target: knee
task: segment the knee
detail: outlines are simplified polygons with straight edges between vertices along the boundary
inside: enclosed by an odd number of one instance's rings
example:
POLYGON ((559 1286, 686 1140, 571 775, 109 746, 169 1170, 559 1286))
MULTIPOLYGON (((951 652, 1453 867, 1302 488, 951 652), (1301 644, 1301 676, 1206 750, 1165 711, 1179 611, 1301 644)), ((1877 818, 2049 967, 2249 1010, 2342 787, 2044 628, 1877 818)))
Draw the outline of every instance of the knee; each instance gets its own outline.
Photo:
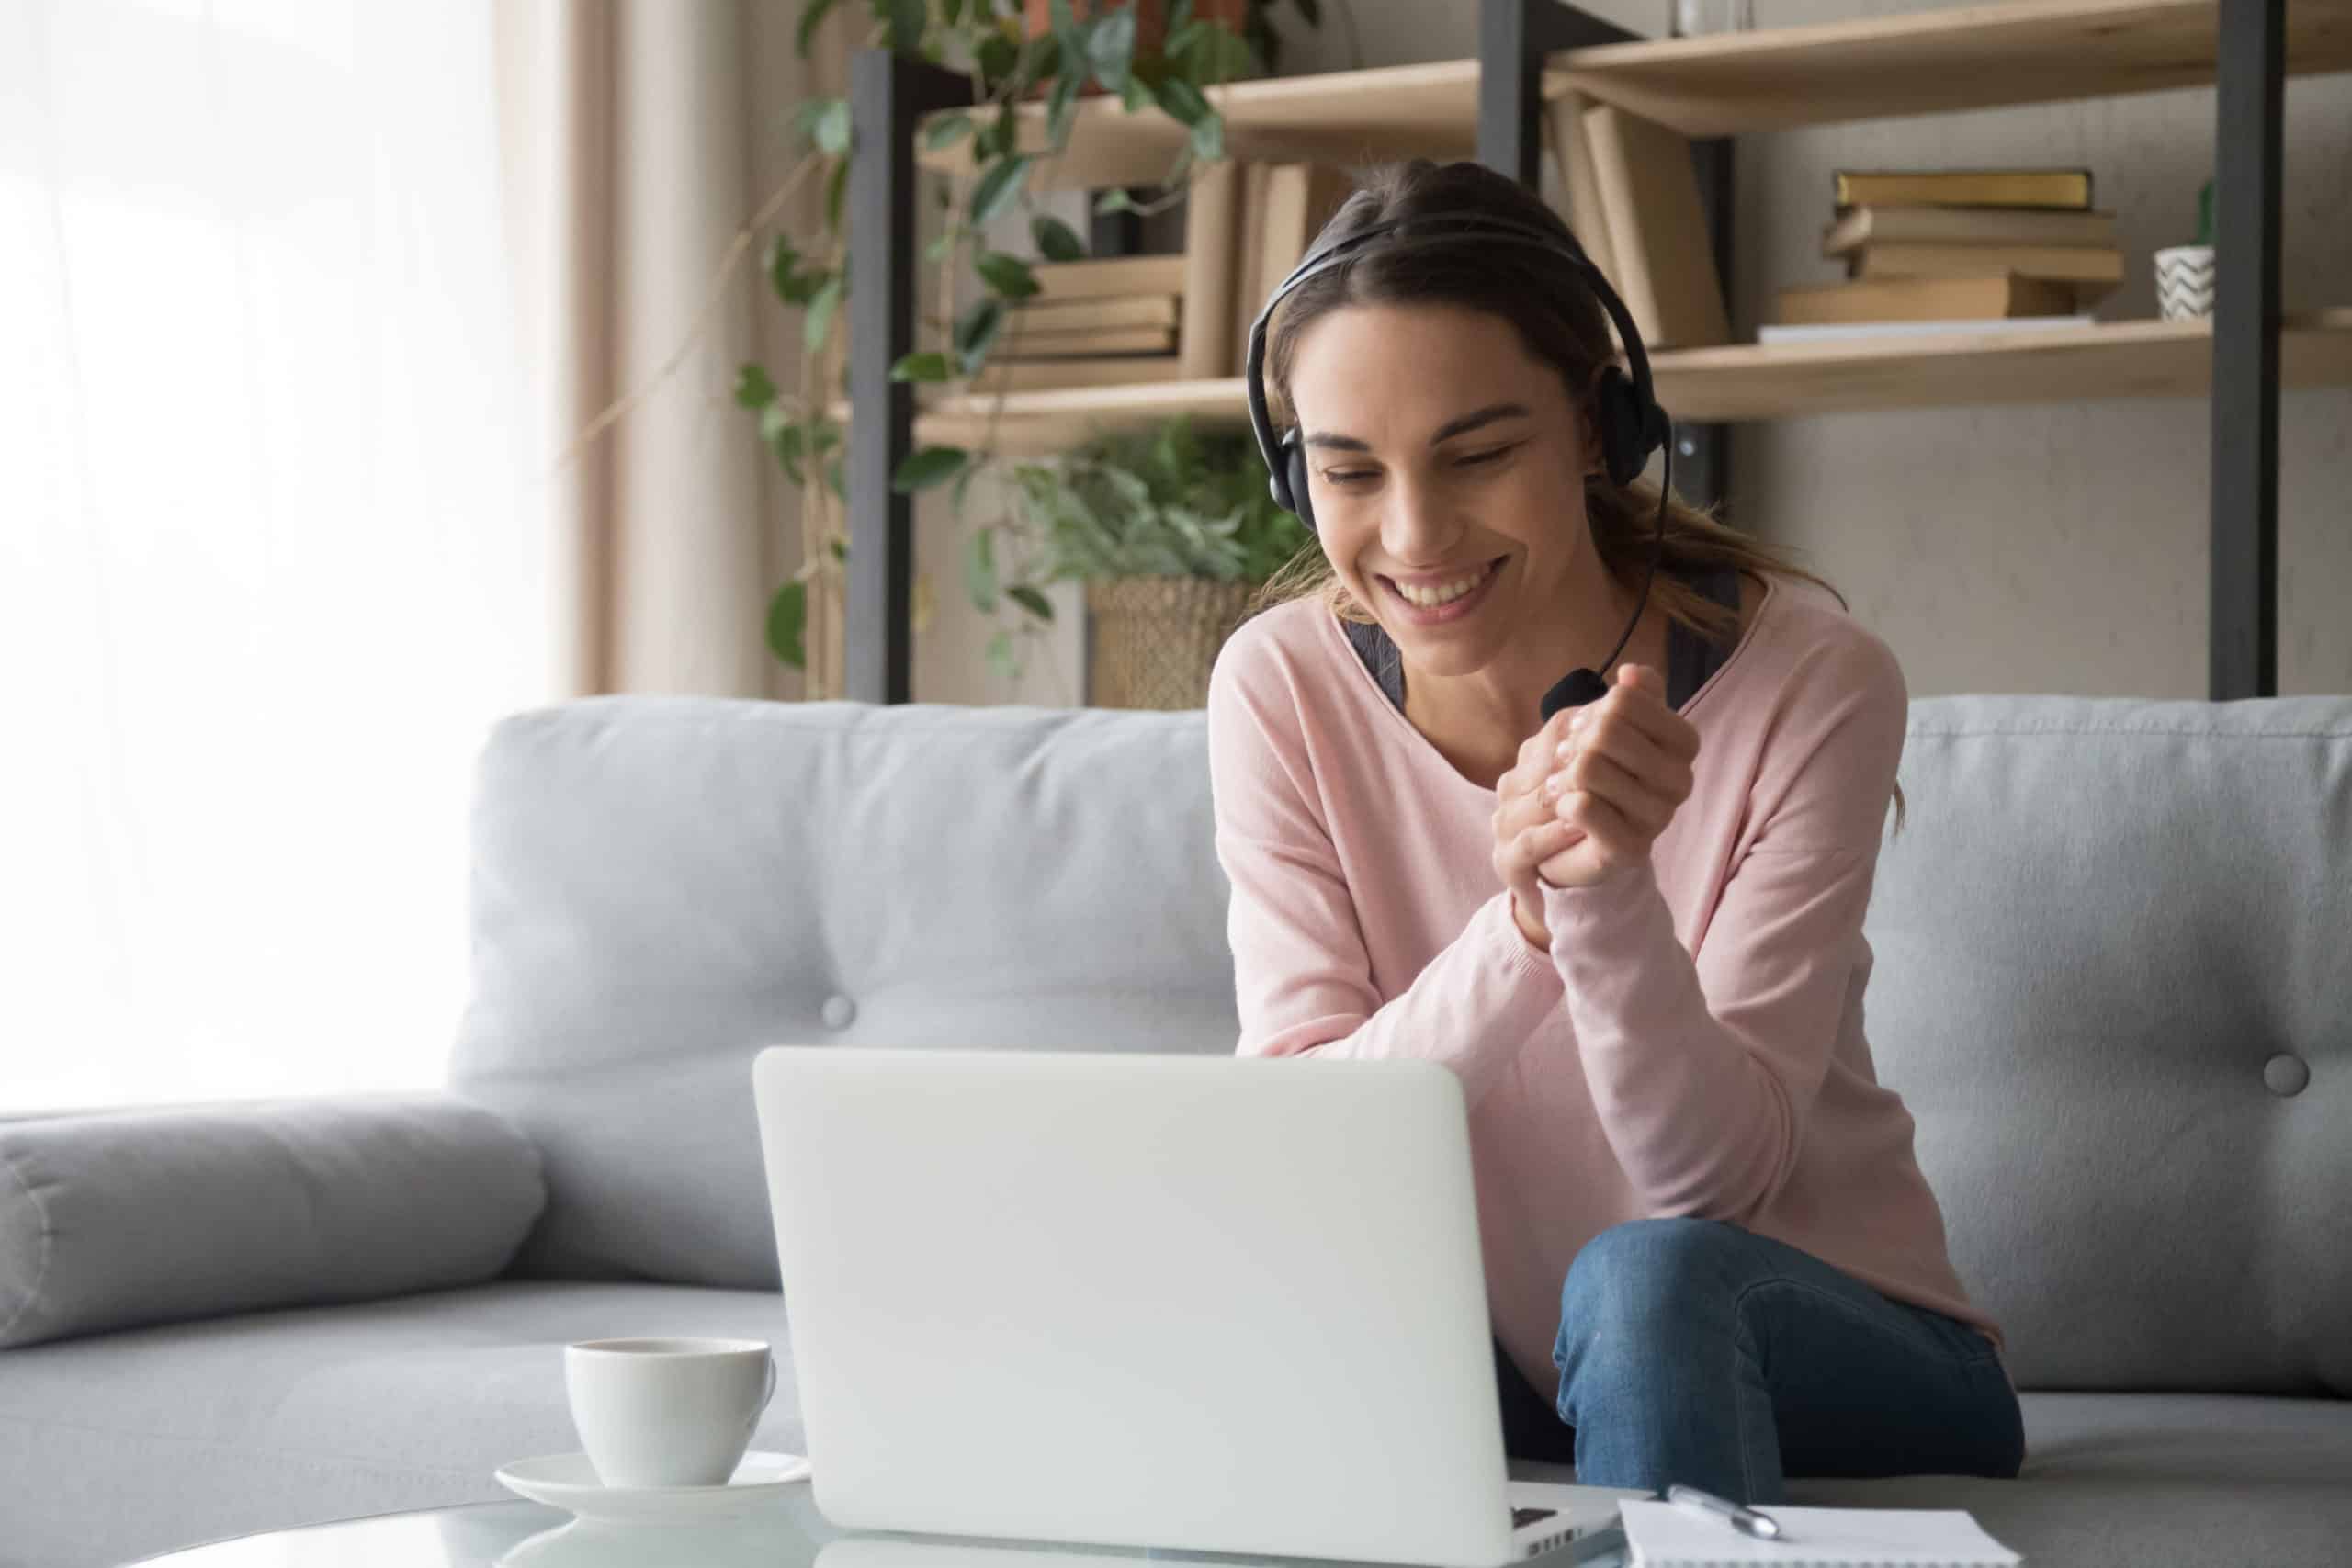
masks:
POLYGON ((1679 1334, 1718 1319, 1727 1321, 1739 1281, 1739 1231, 1725 1222, 1679 1217, 1628 1222, 1605 1230, 1588 1242, 1571 1264, 1562 1292, 1560 1348, 1577 1344, 1631 1345, 1654 1341, 1660 1334, 1679 1334))

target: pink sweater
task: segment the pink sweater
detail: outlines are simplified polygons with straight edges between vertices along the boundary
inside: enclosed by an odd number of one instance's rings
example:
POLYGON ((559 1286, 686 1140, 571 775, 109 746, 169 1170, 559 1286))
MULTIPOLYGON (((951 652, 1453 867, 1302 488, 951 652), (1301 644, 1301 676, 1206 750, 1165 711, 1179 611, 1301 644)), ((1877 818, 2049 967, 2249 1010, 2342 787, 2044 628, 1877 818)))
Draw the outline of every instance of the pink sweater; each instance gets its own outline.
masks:
POLYGON ((1804 1250, 1885 1293, 1971 1322, 2004 1348, 2000 1328, 1970 1302, 1949 1259, 1940 1209, 1914 1158, 1913 1121, 1896 1092, 1877 1084, 1862 1019, 1872 953, 1861 930, 1907 720, 1908 689, 1892 651, 1813 582, 1768 575, 1768 591, 1734 652, 1679 709, 1701 733, 1693 788, 1638 874, 1544 895, 1548 953, 1520 931, 1491 866, 1493 792, 1464 778, 1387 699, 1329 613, 1312 598, 1275 607, 1244 625, 1219 653, 1206 702, 1216 852, 1232 886, 1229 913, 1243 1055, 1433 1058, 1459 1073, 1466 1091, 1488 1301, 1498 1337, 1537 1391, 1552 1390, 1561 1286, 1587 1240, 1623 1221, 1680 1214, 1723 1219, 1804 1250))

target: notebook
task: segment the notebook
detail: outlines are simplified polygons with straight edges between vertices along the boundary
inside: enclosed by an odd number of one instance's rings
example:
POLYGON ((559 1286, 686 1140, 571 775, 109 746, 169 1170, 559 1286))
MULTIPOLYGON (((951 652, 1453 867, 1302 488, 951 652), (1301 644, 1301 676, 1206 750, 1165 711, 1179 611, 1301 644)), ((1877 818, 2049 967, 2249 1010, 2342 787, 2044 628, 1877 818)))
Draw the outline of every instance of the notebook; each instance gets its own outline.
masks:
POLYGON ((1663 1502, 1627 1500, 1620 1506, 1621 1523, 1628 1541, 1628 1562, 1635 1568, 1709 1568, 1715 1564, 1818 1564, 1844 1568, 2015 1568, 2023 1559, 1996 1542, 1963 1510, 1883 1510, 1771 1506, 1763 1510, 1783 1527, 1784 1540, 1761 1541, 1735 1530, 1726 1522, 1663 1502))

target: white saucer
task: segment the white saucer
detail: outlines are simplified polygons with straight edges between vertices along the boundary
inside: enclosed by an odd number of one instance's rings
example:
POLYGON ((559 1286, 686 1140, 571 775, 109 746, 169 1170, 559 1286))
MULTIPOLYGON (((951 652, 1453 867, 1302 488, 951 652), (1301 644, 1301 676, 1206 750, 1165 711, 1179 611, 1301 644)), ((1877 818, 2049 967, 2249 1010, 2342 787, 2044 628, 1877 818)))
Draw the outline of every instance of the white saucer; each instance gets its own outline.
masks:
POLYGON ((512 1462, 496 1470, 496 1479, 508 1489, 526 1498, 591 1519, 616 1521, 670 1519, 726 1515, 773 1501, 809 1476, 809 1462, 802 1456, 755 1450, 746 1453, 728 1483, 722 1485, 657 1487, 608 1487, 600 1483, 585 1452, 543 1456, 512 1462))

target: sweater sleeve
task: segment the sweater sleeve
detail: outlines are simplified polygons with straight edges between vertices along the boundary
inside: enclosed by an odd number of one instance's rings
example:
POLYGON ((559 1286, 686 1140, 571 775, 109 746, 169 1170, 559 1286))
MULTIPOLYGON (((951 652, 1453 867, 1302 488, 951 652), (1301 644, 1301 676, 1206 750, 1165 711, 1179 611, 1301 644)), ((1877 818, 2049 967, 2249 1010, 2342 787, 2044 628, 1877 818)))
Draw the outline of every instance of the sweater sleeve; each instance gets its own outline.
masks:
POLYGON ((1867 637, 1818 657, 1795 680, 1751 789, 1751 819, 1759 824, 1726 883, 1695 959, 1682 944, 1650 865, 1588 887, 1545 889, 1546 921, 1588 1085, 1614 1154, 1654 1214, 1743 1220, 1766 1205, 1788 1181, 1842 1026, 1867 974, 1868 949, 1861 929, 1873 882, 1883 821, 1904 742, 1909 701, 1899 666, 1882 642, 1867 637))
POLYGON ((1227 920, 1240 1026, 1238 1055, 1430 1059, 1456 1070, 1475 1105, 1562 997, 1555 962, 1520 931, 1504 890, 1480 906, 1456 939, 1439 952, 1407 987, 1383 1003, 1374 983, 1359 906, 1336 852, 1306 746, 1290 704, 1279 696, 1270 703, 1246 689, 1229 657, 1221 659, 1211 682, 1206 715, 1216 854, 1231 886, 1227 920))

